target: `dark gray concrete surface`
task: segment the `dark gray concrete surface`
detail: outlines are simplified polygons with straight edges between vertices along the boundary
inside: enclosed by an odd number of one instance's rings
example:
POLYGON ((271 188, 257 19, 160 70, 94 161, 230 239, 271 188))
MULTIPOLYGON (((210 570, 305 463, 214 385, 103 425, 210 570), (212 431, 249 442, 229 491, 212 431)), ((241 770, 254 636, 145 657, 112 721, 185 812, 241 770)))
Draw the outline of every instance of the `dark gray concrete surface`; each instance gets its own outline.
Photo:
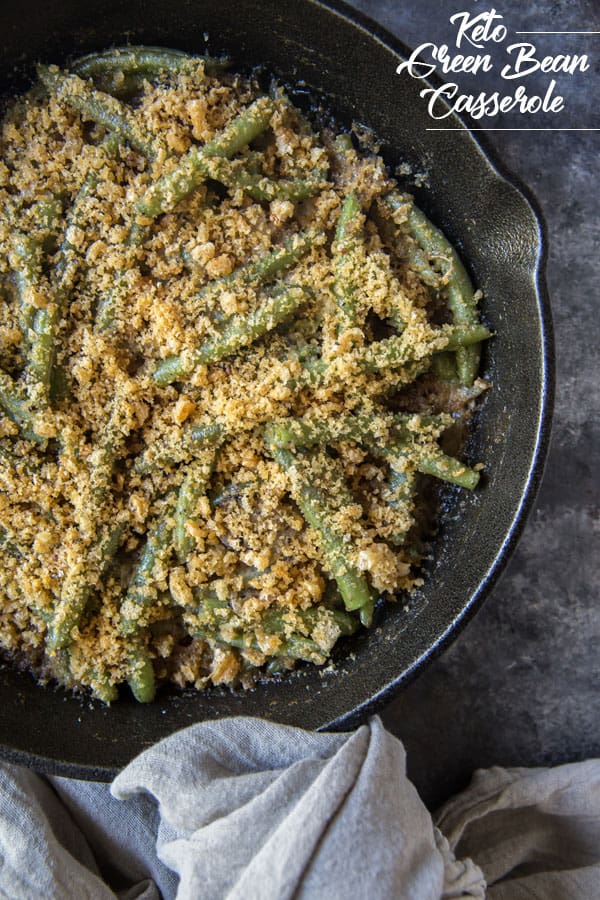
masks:
MULTIPOLYGON (((599 228, 600 132, 528 132, 489 132, 488 137, 504 164, 534 191, 545 216, 549 235, 548 282, 554 316, 557 352, 557 390, 553 437, 542 487, 522 539, 498 587, 460 637, 385 709, 383 721, 407 745, 409 774, 431 808, 465 785, 476 768, 494 765, 539 766, 600 756, 600 402, 598 257, 600 252, 599 228)), ((452 44, 455 34, 448 17, 459 11, 481 12, 494 6, 512 31, 600 31, 600 5, 593 0, 530 0, 488 3, 469 0, 356 0, 350 5, 367 14, 412 47, 427 41, 452 44)), ((548 35, 514 40, 533 40, 543 53, 589 53, 590 71, 556 78, 568 105, 553 124, 573 128, 600 128, 600 36, 548 35)), ((453 77, 467 92, 515 88, 494 75, 453 77)), ((547 119, 512 116, 480 123, 494 126, 529 127, 550 124, 547 119)), ((549 77, 527 80, 530 92, 549 77)))

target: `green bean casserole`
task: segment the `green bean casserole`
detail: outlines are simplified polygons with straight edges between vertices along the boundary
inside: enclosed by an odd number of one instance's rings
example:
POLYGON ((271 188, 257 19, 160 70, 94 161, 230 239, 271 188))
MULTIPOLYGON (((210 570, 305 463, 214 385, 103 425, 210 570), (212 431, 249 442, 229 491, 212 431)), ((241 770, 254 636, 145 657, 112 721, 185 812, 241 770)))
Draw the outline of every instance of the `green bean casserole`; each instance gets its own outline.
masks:
POLYGON ((476 312, 478 297, 456 252, 354 132, 340 134, 297 109, 280 86, 263 90, 254 76, 235 74, 224 61, 155 48, 128 47, 82 58, 65 70, 39 66, 37 83, 8 107, 1 130, 0 309, 0 648, 36 676, 111 702, 126 683, 139 701, 152 701, 157 684, 251 686, 258 678, 273 677, 302 661, 324 665, 338 639, 370 625, 376 602, 401 598, 419 584, 418 499, 425 475, 473 490, 480 474, 442 449, 445 434, 465 422, 485 383, 478 378, 480 343, 490 336, 476 312))

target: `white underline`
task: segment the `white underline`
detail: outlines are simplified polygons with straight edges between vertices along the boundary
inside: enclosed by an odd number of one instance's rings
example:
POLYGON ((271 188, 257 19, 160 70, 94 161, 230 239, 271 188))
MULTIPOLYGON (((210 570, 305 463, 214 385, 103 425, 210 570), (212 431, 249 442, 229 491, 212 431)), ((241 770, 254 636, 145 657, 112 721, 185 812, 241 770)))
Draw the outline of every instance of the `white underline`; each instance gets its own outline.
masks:
POLYGON ((542 128, 492 128, 476 128, 464 129, 453 127, 446 127, 444 128, 426 128, 427 131, 468 131, 472 132, 479 131, 578 131, 576 132, 586 131, 595 132, 600 131, 600 128, 542 128))
POLYGON ((599 35, 600 31, 587 32, 583 31, 516 31, 515 34, 520 35, 539 35, 543 34, 552 35, 562 35, 566 34, 583 35, 599 35))

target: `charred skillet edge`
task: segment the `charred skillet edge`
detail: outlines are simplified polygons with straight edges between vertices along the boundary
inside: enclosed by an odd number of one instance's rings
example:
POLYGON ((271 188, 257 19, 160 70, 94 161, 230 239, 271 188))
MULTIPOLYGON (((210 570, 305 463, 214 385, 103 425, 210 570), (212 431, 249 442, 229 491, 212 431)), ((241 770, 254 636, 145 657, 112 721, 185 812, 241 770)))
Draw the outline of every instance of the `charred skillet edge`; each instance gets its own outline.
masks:
MULTIPOLYGON (((546 254, 545 226, 537 204, 530 191, 497 160, 496 153, 489 143, 469 133, 468 139, 494 179, 508 183, 514 190, 514 200, 530 210, 537 231, 536 256, 530 271, 539 314, 542 364, 540 375, 540 403, 535 449, 532 455, 528 476, 522 491, 520 505, 500 550, 478 587, 458 614, 431 646, 421 653, 402 675, 391 680, 371 697, 349 711, 319 726, 319 730, 340 730, 353 728, 391 699, 394 692, 407 683, 430 661, 440 654, 475 612, 493 587, 516 544, 540 483, 550 436, 550 427, 554 390, 554 350, 550 308, 544 277, 546 254)), ((22 751, 5 743, 0 750, 1 757, 9 761, 27 765, 40 772, 98 781, 109 781, 118 773, 120 766, 105 766, 62 760, 58 756, 46 757, 38 752, 22 751)), ((310 5, 343 18, 367 37, 373 39, 397 56, 404 58, 411 52, 401 41, 364 15, 339 0, 307 0, 310 5)), ((450 120, 461 130, 468 130, 474 125, 468 118, 454 115, 450 120)), ((188 723, 179 720, 176 727, 181 728, 195 720, 191 719, 188 723)), ((443 82, 433 76, 428 82, 436 85, 443 82)), ((103 730, 103 724, 98 721, 98 729, 103 730)))
POLYGON ((0 758, 2 762, 29 768, 41 775, 48 776, 56 776, 93 782, 108 783, 112 782, 117 775, 120 769, 108 767, 89 766, 71 763, 29 752, 21 751, 2 745, 0 758))
MULTIPOLYGON (((486 163, 494 177, 504 181, 515 189, 515 200, 529 207, 537 226, 538 250, 531 274, 538 303, 540 322, 542 368, 540 407, 536 444, 527 481, 524 487, 520 504, 509 532, 492 566, 460 614, 432 646, 420 656, 418 660, 396 679, 389 683, 376 694, 352 710, 319 727, 319 731, 340 731, 352 729, 362 724, 367 716, 375 714, 392 699, 398 688, 411 682, 427 664, 439 656, 458 635, 477 611, 498 581, 517 545, 535 501, 542 479, 550 443, 555 393, 555 345, 552 312, 546 279, 546 265, 548 253, 548 230, 539 202, 531 189, 501 162, 496 149, 488 138, 473 134, 476 123, 470 116, 453 113, 449 121, 457 122, 457 128, 468 131, 470 140, 486 163)), ((332 10, 350 21, 400 57, 408 58, 411 49, 394 35, 369 17, 340 0, 309 0, 315 5, 332 10)), ((435 87, 442 85, 444 80, 435 74, 422 80, 435 87)))

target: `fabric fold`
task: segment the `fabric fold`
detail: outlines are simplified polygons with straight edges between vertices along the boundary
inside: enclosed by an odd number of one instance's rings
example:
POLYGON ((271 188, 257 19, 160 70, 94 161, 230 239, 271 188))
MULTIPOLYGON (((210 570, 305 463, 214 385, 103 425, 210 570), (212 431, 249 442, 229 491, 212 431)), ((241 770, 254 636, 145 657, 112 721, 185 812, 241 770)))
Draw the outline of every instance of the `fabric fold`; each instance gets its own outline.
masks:
POLYGON ((199 725, 171 737, 142 754, 117 777, 112 788, 115 797, 126 799, 148 791, 158 802, 161 816, 157 847, 159 857, 181 876, 178 898, 219 897, 271 900, 324 896, 333 899, 351 896, 404 897, 416 900, 438 900, 443 889, 444 865, 436 844, 430 817, 405 774, 405 752, 400 742, 384 730, 378 718, 349 735, 316 734, 259 720, 237 719, 199 725), (193 787, 178 800, 178 788, 193 781, 193 787))
POLYGON ((0 896, 16 900, 32 900, 39 897, 55 898, 76 896, 82 900, 114 900, 115 895, 101 877, 94 855, 85 836, 77 827, 50 786, 34 773, 24 768, 3 763, 0 767, 0 896))
POLYGON ((436 816, 436 824, 446 837, 450 847, 457 856, 474 858, 486 877, 489 900, 515 900, 519 898, 542 897, 547 900, 600 900, 600 759, 549 768, 519 768, 505 769, 498 767, 476 771, 467 789, 446 803, 436 816))
POLYGON ((314 733, 249 717, 198 723, 159 742, 132 761, 110 786, 54 777, 44 778, 17 766, 0 765, 0 896, 16 900, 71 900, 161 900, 355 900, 530 900, 600 900, 600 760, 545 769, 492 769, 476 772, 469 787, 446 804, 433 820, 407 777, 404 746, 376 719, 348 734, 314 733))

